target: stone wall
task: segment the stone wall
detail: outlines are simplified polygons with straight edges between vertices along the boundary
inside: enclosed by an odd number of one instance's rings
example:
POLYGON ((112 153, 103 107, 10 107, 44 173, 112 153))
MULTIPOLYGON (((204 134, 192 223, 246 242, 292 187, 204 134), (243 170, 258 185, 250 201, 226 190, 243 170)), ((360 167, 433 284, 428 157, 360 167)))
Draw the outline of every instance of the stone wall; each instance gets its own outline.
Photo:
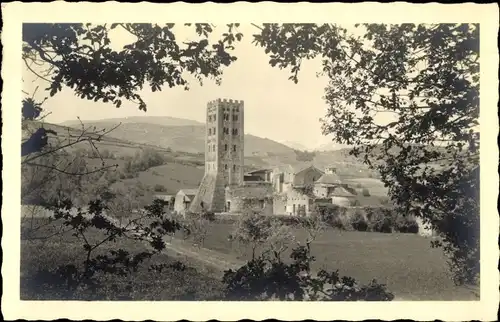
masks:
POLYGON ((290 215, 298 215, 301 208, 305 210, 304 216, 310 214, 312 207, 312 199, 300 192, 294 189, 290 189, 287 194, 287 207, 286 213, 290 215))
POLYGON ((248 182, 243 185, 237 186, 230 186, 226 188, 226 195, 225 193, 226 205, 225 210, 234 213, 242 213, 248 210, 253 210, 265 214, 271 215, 273 212, 273 188, 271 183, 263 182, 248 182))

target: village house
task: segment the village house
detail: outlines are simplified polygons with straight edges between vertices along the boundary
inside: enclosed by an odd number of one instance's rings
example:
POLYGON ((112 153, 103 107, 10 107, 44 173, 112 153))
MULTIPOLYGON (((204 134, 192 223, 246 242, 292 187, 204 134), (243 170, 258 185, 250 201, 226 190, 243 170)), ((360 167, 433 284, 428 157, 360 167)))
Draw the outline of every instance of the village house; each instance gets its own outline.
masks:
POLYGON ((268 169, 258 169, 260 170, 256 170, 248 172, 244 174, 244 181, 247 182, 252 182, 256 181, 263 182, 271 182, 272 180, 272 170, 268 169))
POLYGON ((226 187, 226 196, 225 194, 226 203, 225 210, 226 212, 242 214, 246 211, 254 211, 262 214, 269 215, 273 215, 273 188, 271 182, 259 181, 255 181, 251 182, 246 182, 242 185, 238 186, 230 186, 226 187))
POLYGON ((193 200, 197 193, 197 189, 181 189, 183 190, 179 190, 175 197, 174 208, 173 210, 179 214, 185 215, 189 208, 193 200))

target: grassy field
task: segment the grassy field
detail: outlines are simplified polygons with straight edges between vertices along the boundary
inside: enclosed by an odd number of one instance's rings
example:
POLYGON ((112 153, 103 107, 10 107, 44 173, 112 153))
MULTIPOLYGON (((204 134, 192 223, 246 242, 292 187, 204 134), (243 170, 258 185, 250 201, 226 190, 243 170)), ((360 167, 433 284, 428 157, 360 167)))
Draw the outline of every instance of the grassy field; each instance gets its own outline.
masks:
MULTIPOLYGON (((319 236, 312 246, 312 251, 316 259, 313 268, 334 270, 338 269, 340 274, 353 277, 363 283, 367 283, 375 278, 378 282, 383 283, 399 298, 411 300, 478 300, 471 292, 465 289, 456 287, 449 277, 445 257, 440 249, 431 249, 429 240, 415 234, 390 234, 348 231, 342 231, 331 229, 319 236)), ((224 253, 231 254, 238 259, 249 259, 250 251, 242 251, 240 247, 233 247, 227 237, 232 228, 230 224, 220 223, 211 224, 204 247, 224 253)), ((306 235, 305 231, 296 228, 293 233, 298 241, 305 241, 306 235)))
MULTIPOLYGON (((63 287, 49 286, 58 281, 46 273, 61 265, 74 264, 80 267, 85 257, 82 243, 68 233, 48 239, 35 238, 51 235, 57 229, 57 225, 49 225, 41 229, 31 238, 21 240, 21 283, 20 288, 22 300, 66 300, 70 299, 79 300, 208 300, 216 298, 220 298, 223 285, 218 277, 206 267, 197 268, 189 267, 182 271, 170 268, 159 272, 149 272, 147 268, 152 264, 165 264, 172 263, 178 260, 185 262, 182 258, 178 258, 173 254, 163 253, 154 257, 143 265, 139 271, 127 277, 107 276, 99 276, 99 283, 101 287, 96 291, 85 290, 69 296, 63 287)), ((121 239, 118 244, 112 243, 104 244, 96 254, 105 254, 111 249, 123 248, 133 254, 146 250, 146 245, 133 240, 121 239)), ((102 234, 97 231, 91 231, 87 238, 91 240, 102 238, 102 234)), ((22 226, 26 227, 31 224, 29 220, 23 220, 22 226)), ((36 219, 41 223, 44 219, 36 219)))

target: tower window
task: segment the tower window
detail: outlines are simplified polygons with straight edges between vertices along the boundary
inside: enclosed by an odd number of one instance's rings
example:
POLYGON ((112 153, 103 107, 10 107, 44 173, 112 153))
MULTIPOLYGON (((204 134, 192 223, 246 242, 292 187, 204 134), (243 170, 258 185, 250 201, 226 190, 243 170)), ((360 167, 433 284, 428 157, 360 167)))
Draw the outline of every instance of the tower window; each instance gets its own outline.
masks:
POLYGON ((208 132, 210 132, 207 134, 211 135, 212 133, 212 129, 210 127, 208 132))
POLYGON ((233 129, 232 132, 233 135, 238 135, 238 129, 233 129))
POLYGON ((224 148, 225 146, 225 151, 229 150, 228 149, 228 145, 226 143, 225 145, 224 148))
POLYGON ((238 115, 233 115, 233 121, 238 121, 238 115))
POLYGON ((236 152, 236 145, 233 145, 233 151, 236 152))
POLYGON ((212 151, 215 152, 216 150, 215 149, 215 145, 212 145, 212 151))
POLYGON ((233 171, 236 171, 236 165, 233 165, 233 171))
POLYGON ((213 128, 213 133, 215 136, 216 132, 216 128, 213 128))
POLYGON ((213 115, 213 121, 216 121, 216 115, 213 115))
POLYGON ((226 171, 228 167, 226 163, 224 166, 224 167, 226 171))
POLYGON ((212 146, 208 145, 208 151, 211 152, 211 147, 212 146))

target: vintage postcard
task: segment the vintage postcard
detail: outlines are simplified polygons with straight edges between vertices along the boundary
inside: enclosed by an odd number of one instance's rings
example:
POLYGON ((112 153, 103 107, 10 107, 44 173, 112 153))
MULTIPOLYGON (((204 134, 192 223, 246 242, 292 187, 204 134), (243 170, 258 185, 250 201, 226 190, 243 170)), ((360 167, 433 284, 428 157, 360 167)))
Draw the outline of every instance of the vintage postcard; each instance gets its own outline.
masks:
POLYGON ((402 319, 427 320, 493 320, 499 304, 498 246, 498 189, 497 48, 498 12, 494 5, 385 4, 241 3, 228 4, 60 3, 3 3, 2 119, 3 172, 2 213, 3 286, 2 313, 6 319, 25 319, 220 320, 227 321, 243 319, 322 320, 402 319))

